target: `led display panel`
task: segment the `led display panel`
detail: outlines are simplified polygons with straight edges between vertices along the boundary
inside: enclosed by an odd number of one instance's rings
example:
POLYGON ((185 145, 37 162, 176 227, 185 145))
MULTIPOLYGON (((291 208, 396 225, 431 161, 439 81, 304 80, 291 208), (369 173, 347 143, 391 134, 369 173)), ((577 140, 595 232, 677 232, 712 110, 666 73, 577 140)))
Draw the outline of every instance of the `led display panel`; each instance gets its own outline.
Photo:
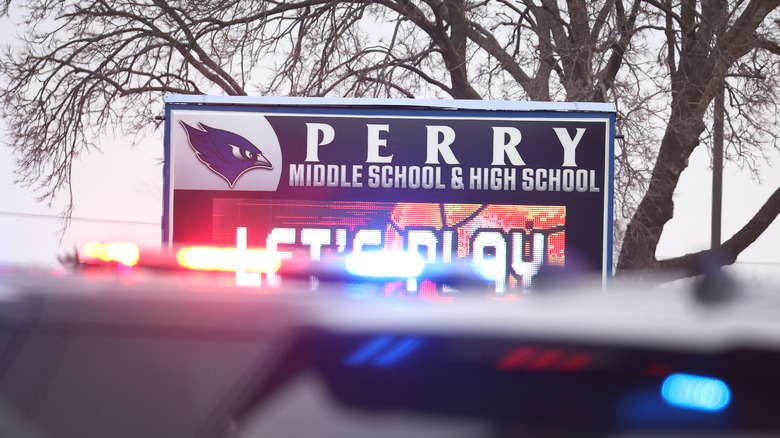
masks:
POLYGON ((611 271, 612 166, 614 131, 614 105, 492 102, 289 98, 166 97, 166 145, 163 238, 167 245, 236 246, 236 229, 246 229, 246 246, 304 253, 314 261, 381 249, 410 251, 421 254, 426 261, 445 264, 465 261, 475 266, 490 264, 496 276, 496 292, 529 288, 541 274, 598 274, 605 282, 611 271))

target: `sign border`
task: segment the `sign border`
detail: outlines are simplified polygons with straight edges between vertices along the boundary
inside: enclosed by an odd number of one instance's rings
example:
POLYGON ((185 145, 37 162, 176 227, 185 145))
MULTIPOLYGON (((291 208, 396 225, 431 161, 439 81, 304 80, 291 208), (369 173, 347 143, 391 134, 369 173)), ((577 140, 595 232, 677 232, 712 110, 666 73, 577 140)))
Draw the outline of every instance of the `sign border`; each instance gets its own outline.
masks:
MULTIPOLYGON (((169 94, 165 96, 163 189, 162 240, 164 246, 172 246, 173 219, 171 211, 173 199, 172 177, 174 164, 171 158, 171 112, 176 109, 193 109, 227 111, 269 112, 277 114, 300 115, 337 109, 342 117, 352 113, 357 113, 354 117, 377 110, 396 110, 399 114, 382 114, 388 118, 398 117, 411 118, 400 113, 419 110, 452 113, 453 118, 480 119, 511 117, 510 113, 539 113, 538 118, 548 120, 559 116, 563 119, 576 118, 590 114, 592 119, 603 120, 607 123, 605 151, 605 182, 603 230, 602 282, 605 286, 612 279, 613 261, 614 165, 614 153, 616 105, 612 103, 586 102, 545 102, 477 100, 381 99, 308 97, 241 96, 185 95, 169 94), (485 117, 456 116, 458 111, 486 112, 485 117)), ((438 114, 427 116, 433 118, 446 117, 438 114)), ((333 113, 319 115, 328 116, 333 113)))

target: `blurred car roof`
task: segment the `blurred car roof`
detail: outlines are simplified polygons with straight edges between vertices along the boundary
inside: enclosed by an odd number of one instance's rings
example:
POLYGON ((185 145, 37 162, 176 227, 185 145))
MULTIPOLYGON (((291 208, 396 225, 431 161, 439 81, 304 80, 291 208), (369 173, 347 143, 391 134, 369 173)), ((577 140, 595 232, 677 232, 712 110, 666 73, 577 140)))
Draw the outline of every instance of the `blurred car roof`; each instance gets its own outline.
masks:
POLYGON ((537 431, 576 431, 596 434, 630 430, 780 431, 780 422, 770 409, 778 403, 780 354, 779 298, 771 293, 744 290, 738 298, 704 304, 683 287, 640 287, 616 282, 605 292, 599 284, 524 295, 518 300, 506 301, 464 296, 447 304, 369 297, 347 298, 340 284, 330 284, 312 293, 306 282, 295 282, 272 292, 247 288, 196 287, 166 276, 134 282, 119 277, 92 279, 77 275, 54 276, 11 273, 0 275, 0 383, 0 414, 14 430, 0 428, 0 435, 72 437, 95 436, 218 436, 238 431, 285 385, 307 370, 321 377, 339 404, 362 410, 398 410, 460 418, 485 418, 504 424, 508 421, 533 424, 537 431), (662 402, 659 385, 676 372, 708 375, 730 384, 734 404, 716 413, 679 411, 662 402))

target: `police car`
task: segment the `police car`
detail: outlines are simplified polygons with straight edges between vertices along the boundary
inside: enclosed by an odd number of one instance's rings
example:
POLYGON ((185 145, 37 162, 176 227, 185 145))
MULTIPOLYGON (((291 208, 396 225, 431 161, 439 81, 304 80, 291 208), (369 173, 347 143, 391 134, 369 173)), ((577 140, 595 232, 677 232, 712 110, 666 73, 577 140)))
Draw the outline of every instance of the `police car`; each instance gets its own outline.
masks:
POLYGON ((481 293, 457 292, 456 299, 442 302, 354 293, 363 286, 324 281, 314 291, 305 275, 274 289, 198 284, 179 275, 150 276, 78 274, 33 276, 6 272, 0 276, 0 437, 400 437, 610 436, 627 434, 700 436, 780 433, 780 376, 780 332, 778 296, 750 291, 717 295, 715 300, 699 300, 690 291, 665 285, 647 289, 615 283, 605 291, 600 286, 523 294, 509 300, 481 293))

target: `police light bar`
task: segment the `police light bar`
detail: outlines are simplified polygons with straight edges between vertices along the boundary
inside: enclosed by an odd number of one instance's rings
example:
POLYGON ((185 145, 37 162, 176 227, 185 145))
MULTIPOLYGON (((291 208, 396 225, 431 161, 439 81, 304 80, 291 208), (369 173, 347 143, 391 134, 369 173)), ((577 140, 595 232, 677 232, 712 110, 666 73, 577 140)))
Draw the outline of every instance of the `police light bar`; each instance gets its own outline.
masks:
POLYGON ((235 248, 223 248, 194 246, 196 247, 184 247, 177 252, 176 259, 179 265, 185 268, 193 270, 218 271, 224 271, 271 272, 277 271, 281 265, 281 257, 277 252, 261 249, 248 249, 242 250, 235 248))
POLYGON ((353 253, 345 257, 336 257, 320 260, 313 260, 305 253, 298 251, 284 252, 267 249, 247 248, 245 234, 239 229, 236 247, 196 246, 144 249, 132 242, 88 242, 79 253, 80 264, 90 269, 116 269, 124 276, 131 272, 129 268, 173 272, 189 271, 218 273, 236 273, 236 285, 258 287, 265 283, 273 287, 279 287, 281 279, 300 280, 337 283, 389 283, 407 281, 406 289, 415 292, 418 283, 427 281, 453 292, 465 287, 471 290, 481 290, 491 286, 491 282, 475 271, 475 265, 466 262, 436 263, 428 262, 418 252, 382 250, 353 253), (266 278, 261 282, 261 274, 266 278))
POLYGON ((140 250, 137 244, 129 242, 119 242, 101 243, 96 241, 92 241, 85 244, 79 254, 80 260, 85 263, 119 263, 126 266, 133 266, 138 263, 140 255, 140 250))
POLYGON ((397 251, 371 251, 373 252, 352 253, 345 258, 345 268, 348 274, 360 277, 383 278, 416 278, 422 274, 426 264, 424 259, 417 253, 397 251))
POLYGON ((281 262, 280 254, 273 251, 261 249, 231 248, 200 246, 187 246, 176 249, 167 250, 163 249, 147 249, 143 251, 136 243, 119 241, 102 243, 104 242, 91 241, 82 246, 78 254, 79 261, 84 264, 95 266, 112 266, 117 263, 129 267, 134 266, 157 269, 170 270, 180 270, 213 271, 234 272, 238 271, 251 272, 274 272, 279 269, 281 262))

